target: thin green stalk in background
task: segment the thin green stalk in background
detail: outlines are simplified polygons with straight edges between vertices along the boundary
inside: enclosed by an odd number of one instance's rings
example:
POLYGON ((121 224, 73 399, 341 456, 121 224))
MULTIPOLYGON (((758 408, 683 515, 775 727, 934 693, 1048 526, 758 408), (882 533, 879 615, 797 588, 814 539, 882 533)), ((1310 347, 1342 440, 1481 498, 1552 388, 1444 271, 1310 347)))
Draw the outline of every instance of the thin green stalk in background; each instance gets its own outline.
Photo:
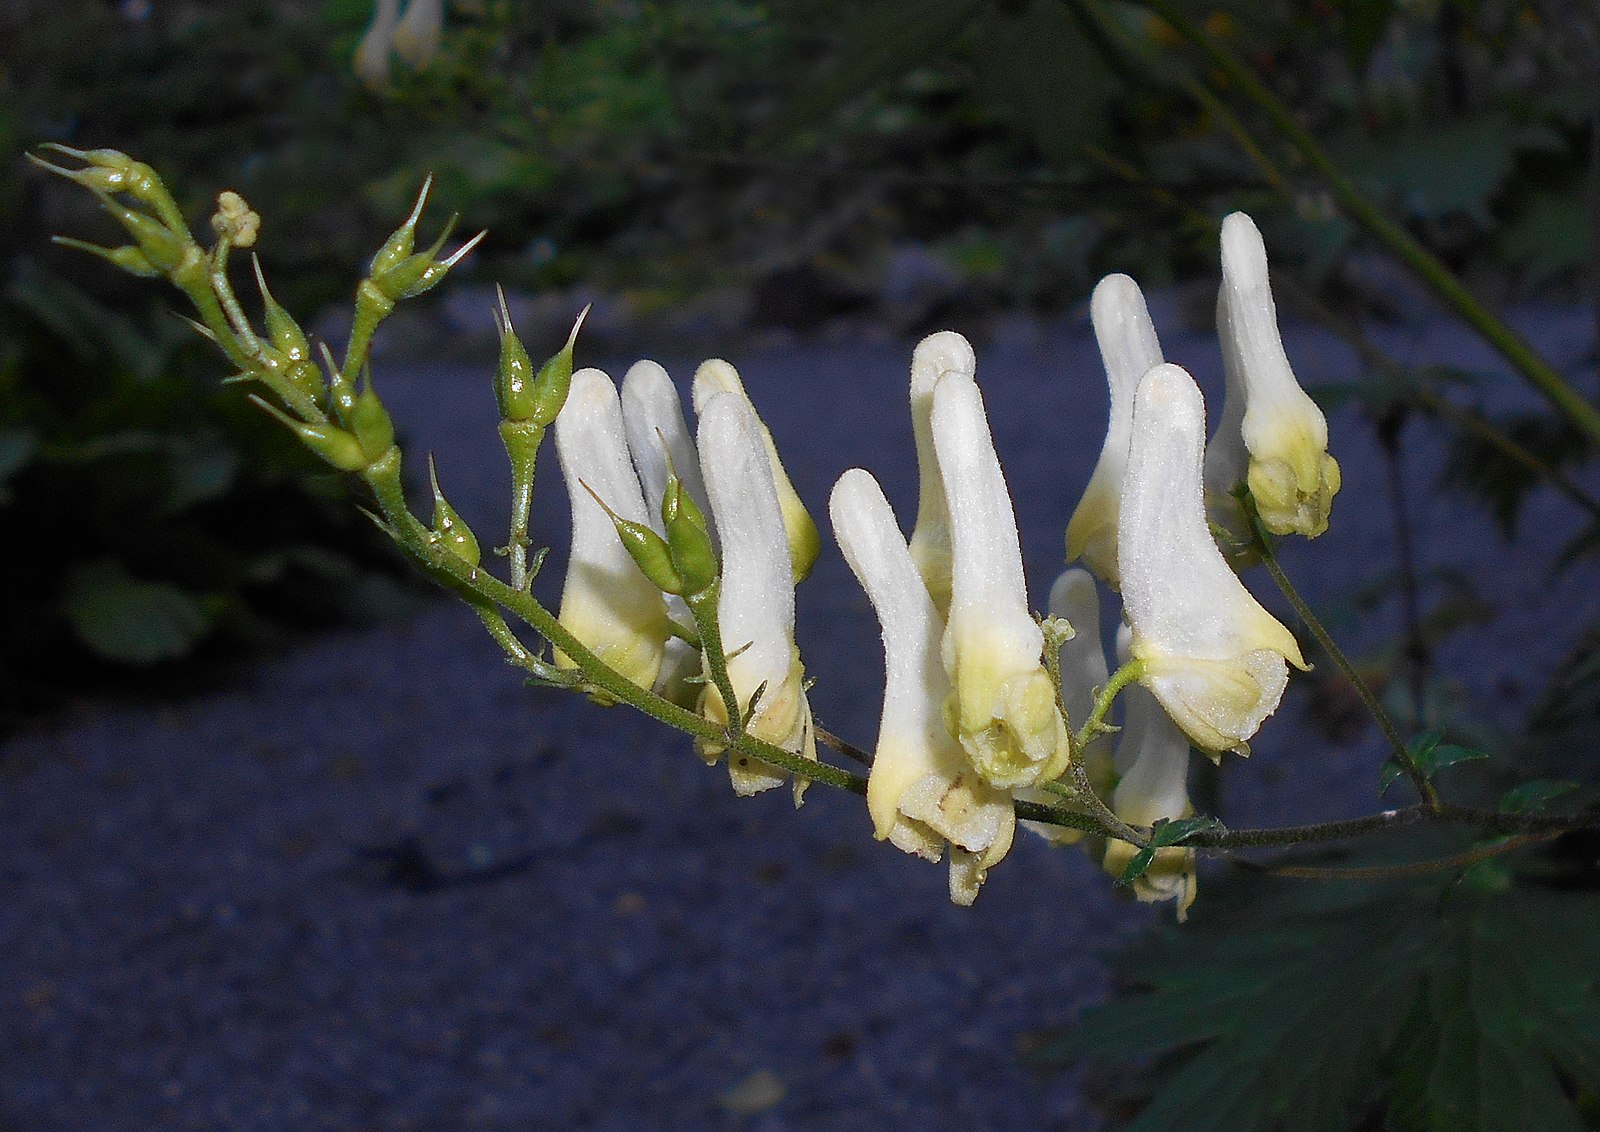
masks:
POLYGON ((1370 202, 1298 120, 1288 106, 1224 46, 1181 13, 1170 0, 1141 0, 1142 5, 1165 21, 1173 30, 1199 48, 1227 79, 1266 115, 1278 132, 1323 179, 1345 212, 1400 259, 1555 407, 1594 442, 1600 445, 1600 411, 1577 391, 1521 336, 1480 302, 1451 271, 1409 233, 1370 202))

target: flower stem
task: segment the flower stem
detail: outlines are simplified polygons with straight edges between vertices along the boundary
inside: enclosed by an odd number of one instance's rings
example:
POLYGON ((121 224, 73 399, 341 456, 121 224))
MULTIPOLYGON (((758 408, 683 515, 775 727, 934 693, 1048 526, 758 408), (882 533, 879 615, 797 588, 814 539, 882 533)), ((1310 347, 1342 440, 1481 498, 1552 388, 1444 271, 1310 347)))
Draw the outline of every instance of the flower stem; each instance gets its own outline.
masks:
POLYGON ((1275 555, 1270 537, 1260 519, 1252 499, 1246 494, 1243 499, 1254 542, 1271 577, 1322 648, 1341 670, 1377 723, 1391 749, 1392 756, 1410 780, 1429 809, 1435 812, 1441 811, 1442 803, 1434 787, 1412 758, 1392 719, 1351 662, 1292 584, 1275 555))

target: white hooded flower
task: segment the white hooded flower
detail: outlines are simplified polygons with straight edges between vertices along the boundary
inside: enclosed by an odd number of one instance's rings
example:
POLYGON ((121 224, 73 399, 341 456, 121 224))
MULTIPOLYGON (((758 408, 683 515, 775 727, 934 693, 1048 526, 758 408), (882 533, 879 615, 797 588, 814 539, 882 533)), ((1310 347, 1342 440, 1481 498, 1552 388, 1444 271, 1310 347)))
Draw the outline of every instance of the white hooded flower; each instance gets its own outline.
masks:
MULTIPOLYGON (((571 554, 561 600, 559 622, 605 663, 635 683, 650 689, 657 679, 669 630, 663 595, 641 572, 620 541, 605 506, 627 521, 647 522, 648 514, 628 452, 619 397, 608 375, 590 367, 573 373, 569 394, 555 422, 556 449, 567 486, 572 516, 571 554)), ((572 668, 571 660, 557 651, 557 665, 572 668)))
POLYGON ((1134 391, 1139 381, 1150 368, 1163 361, 1162 350, 1142 293, 1133 278, 1115 273, 1100 280, 1091 298, 1091 320, 1108 381, 1110 406, 1108 428, 1096 467, 1066 530, 1066 552, 1068 562, 1081 558, 1087 567, 1113 589, 1121 588, 1117 554, 1117 529, 1124 470, 1126 466, 1134 391))
MULTIPOLYGON (((703 476, 721 544, 721 577, 717 613, 730 679, 741 715, 750 714, 745 730, 755 737, 815 761, 815 739, 803 683, 803 669, 794 640, 795 606, 791 556, 766 443, 759 423, 745 398, 728 392, 704 398, 699 405, 698 445, 703 476)), ((730 758, 729 771, 737 793, 750 794, 779 785, 784 775, 737 753, 730 758)), ((702 697, 702 715, 726 723, 729 714, 714 686, 708 682, 702 697)), ((794 786, 797 805, 807 780, 797 777, 794 786)), ((707 746, 703 752, 714 759, 721 751, 707 746)))
POLYGON ((769 431, 756 412, 734 367, 720 358, 704 361, 697 370, 692 381, 691 394, 696 413, 703 416, 707 404, 717 393, 728 393, 740 399, 750 411, 770 464, 770 478, 774 485, 790 550, 792 575, 795 582, 803 581, 814 564, 821 548, 820 534, 787 476, 769 431))
POLYGON ((437 54, 441 43, 444 18, 443 0, 411 0, 393 32, 392 41, 395 52, 410 68, 419 70, 426 66, 437 54))
MULTIPOLYGON (((684 418, 679 395, 664 368, 654 361, 642 360, 631 366, 623 381, 620 398, 628 445, 642 488, 650 527, 664 537, 661 507, 670 474, 676 474, 684 490, 710 522, 709 508, 696 449, 684 418)), ((677 703, 689 705, 700 695, 697 683, 688 682, 701 674, 701 651, 677 636, 668 639, 657 691, 677 703)), ((692 626, 695 620, 683 598, 676 595, 665 595, 669 614, 679 625, 692 626)))
POLYGON ((1288 678, 1285 660, 1306 668, 1294 636, 1250 596, 1226 562, 1207 526, 1202 491, 1204 408, 1199 389, 1181 367, 1162 363, 1143 377, 1135 395, 1130 448, 1119 527, 1119 551, 1125 614, 1132 631, 1132 656, 1146 665, 1141 680, 1195 745, 1215 757, 1227 749, 1248 753, 1247 741, 1277 705, 1288 678))
POLYGON ((1313 538, 1327 529, 1332 499, 1342 485, 1338 463, 1328 452, 1328 433, 1325 415, 1298 384, 1283 348, 1270 287, 1265 247, 1258 229, 1246 214, 1235 212, 1224 219, 1221 238, 1222 283, 1218 299, 1218 329, 1223 354, 1226 390, 1222 416, 1206 457, 1205 482, 1214 509, 1228 526, 1237 528, 1242 519, 1230 494, 1239 483, 1246 483, 1265 526, 1275 534, 1299 533, 1313 538))
POLYGON ((876 837, 931 860, 939 860, 946 840, 951 844, 950 891, 954 903, 971 904, 990 867, 1004 857, 1012 842, 1016 818, 1010 793, 981 779, 944 722, 944 707, 952 689, 940 658, 940 640, 945 628, 877 482, 865 470, 853 469, 841 476, 830 498, 830 515, 840 548, 879 616, 884 644, 886 685, 880 729, 868 784, 867 802, 876 837))
POLYGON ((1071 746, 1056 702, 1054 684, 1041 664, 1043 636, 1028 607, 1017 529, 1010 497, 993 446, 981 396, 973 379, 963 372, 948 372, 934 386, 931 431, 950 522, 952 562, 951 598, 941 656, 953 685, 946 721, 981 775, 997 788, 1027 786, 1057 778, 1067 766, 1071 746))
POLYGON ((389 82, 394 33, 399 20, 398 0, 377 0, 372 20, 357 45, 353 60, 353 68, 358 78, 370 89, 381 91, 389 82))
POLYGON ((959 373, 973 380, 977 366, 973 349, 965 337, 953 331, 942 331, 924 338, 914 350, 911 369, 910 406, 919 472, 918 511, 908 548, 941 617, 949 610, 952 565, 949 515, 934 448, 931 422, 934 387, 948 373, 959 373))
MULTIPOLYGON (((1124 720, 1114 760, 1124 771, 1110 799, 1113 813, 1130 825, 1147 827, 1162 819, 1175 820, 1193 813, 1187 790, 1189 742, 1150 693, 1135 685, 1122 693, 1124 720)), ((1180 846, 1157 848, 1153 862, 1133 884, 1134 895, 1142 902, 1176 901, 1178 920, 1184 920, 1196 894, 1195 850, 1180 846)), ((1107 844, 1102 866, 1113 876, 1120 877, 1139 850, 1128 842, 1112 839, 1107 844)))

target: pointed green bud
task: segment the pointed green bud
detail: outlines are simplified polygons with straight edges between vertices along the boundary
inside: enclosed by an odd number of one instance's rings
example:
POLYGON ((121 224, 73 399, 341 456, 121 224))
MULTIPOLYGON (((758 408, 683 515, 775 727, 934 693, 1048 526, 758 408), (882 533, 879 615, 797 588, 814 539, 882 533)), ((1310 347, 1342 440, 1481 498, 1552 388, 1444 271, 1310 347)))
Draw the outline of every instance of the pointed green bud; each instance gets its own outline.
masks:
MULTIPOLYGON (((400 294, 398 298, 407 299, 421 295, 435 286, 489 234, 486 229, 480 231, 444 260, 430 259, 413 283, 400 294)), ((443 236, 428 253, 430 257, 436 254, 443 241, 443 236)))
POLYGON ((440 543, 450 552, 473 566, 478 565, 481 559, 480 547, 472 531, 445 498, 440 488, 433 456, 429 454, 429 475, 434 500, 433 523, 434 532, 440 543))
POLYGON ((269 339, 275 348, 293 362, 308 360, 310 356, 310 348, 306 336, 296 321, 275 299, 268 287, 258 257, 252 256, 252 262, 263 304, 265 323, 269 339))
POLYGON ((662 517, 667 544, 671 552, 673 566, 682 579, 685 594, 698 594, 714 584, 718 576, 718 564, 703 514, 675 474, 670 474, 663 498, 662 517))
POLYGON ((186 233, 180 237, 152 216, 107 200, 105 206, 134 239, 147 261, 161 273, 168 273, 183 263, 186 254, 193 245, 186 233))
POLYGON ((330 404, 337 418, 348 423, 353 412, 356 398, 356 392, 351 383, 345 376, 333 357, 330 349, 324 341, 321 346, 323 364, 328 374, 328 394, 330 404))
POLYGON ((684 584, 673 564, 673 558, 667 542, 646 524, 625 519, 618 515, 586 482, 583 487, 609 517, 623 546, 647 579, 665 593, 680 595, 684 594, 684 584))
POLYGON ((189 237, 187 227, 178 208, 153 168, 114 149, 81 150, 56 143, 47 143, 39 148, 83 162, 84 168, 73 169, 52 163, 32 154, 27 157, 36 166, 74 181, 105 199, 114 193, 125 193, 155 210, 163 224, 174 233, 180 233, 186 241, 189 237))
POLYGON ((433 175, 429 174, 406 221, 389 237, 374 257, 369 270, 369 277, 374 278, 396 268, 413 253, 416 227, 426 203, 432 182, 433 175))
POLYGON ((565 403, 570 387, 573 370, 573 352, 576 339, 590 309, 587 305, 579 314, 562 349, 545 362, 534 377, 531 393, 531 411, 528 419, 546 427, 553 422, 565 403))
POLYGON ((495 394, 502 419, 510 421, 526 421, 532 418, 534 410, 532 386, 535 376, 530 357, 514 330, 504 292, 497 286, 499 308, 496 323, 500 344, 500 355, 495 381, 495 394))
POLYGON ((252 394, 250 399, 294 432, 305 446, 329 464, 342 471, 362 471, 374 462, 366 454, 355 436, 330 424, 313 424, 296 420, 262 398, 252 394))
POLYGON ((136 276, 147 278, 159 277, 162 273, 155 268, 139 248, 132 245, 110 248, 63 236, 55 236, 51 242, 98 256, 115 266, 136 276))
POLYGON ((376 393, 369 376, 356 396, 350 411, 348 424, 370 461, 375 460, 394 446, 395 434, 392 419, 376 393))

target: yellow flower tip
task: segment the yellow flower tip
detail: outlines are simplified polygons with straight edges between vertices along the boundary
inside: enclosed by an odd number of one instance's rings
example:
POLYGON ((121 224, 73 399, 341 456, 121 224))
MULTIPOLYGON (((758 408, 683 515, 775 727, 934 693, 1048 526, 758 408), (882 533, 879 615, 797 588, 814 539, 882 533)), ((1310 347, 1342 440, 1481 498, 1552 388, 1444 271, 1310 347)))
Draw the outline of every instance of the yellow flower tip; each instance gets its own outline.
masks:
POLYGON ((1043 668, 1034 668, 1005 677, 991 668, 986 674, 969 651, 957 687, 949 702, 947 725, 953 730, 977 771, 992 785, 1002 788, 1024 787, 1055 779, 1067 768, 1071 753, 1066 727, 1056 704, 1054 685, 1043 668))
POLYGON ((1270 532, 1278 535, 1299 534, 1313 539, 1328 529, 1332 500, 1341 486, 1340 469, 1334 457, 1317 449, 1301 448, 1297 454, 1300 459, 1264 458, 1251 460, 1247 482, 1263 523, 1270 532))
POLYGON ((1234 213, 1223 220, 1221 245, 1222 279, 1217 309, 1227 392, 1221 419, 1207 456, 1206 483, 1220 522, 1234 530, 1243 530, 1237 508, 1224 500, 1241 481, 1248 485, 1264 525, 1275 534, 1297 533, 1313 538, 1327 529, 1333 499, 1342 483, 1337 462, 1329 455, 1326 416, 1298 384, 1283 347, 1270 285, 1264 241, 1254 223, 1243 213, 1234 213))
POLYGON ((1229 751, 1248 756, 1248 740, 1277 708, 1287 683, 1287 667, 1283 654, 1269 649, 1257 649, 1238 657, 1213 660, 1169 657, 1151 659, 1145 683, 1173 720, 1197 747, 1212 754, 1229 751))

